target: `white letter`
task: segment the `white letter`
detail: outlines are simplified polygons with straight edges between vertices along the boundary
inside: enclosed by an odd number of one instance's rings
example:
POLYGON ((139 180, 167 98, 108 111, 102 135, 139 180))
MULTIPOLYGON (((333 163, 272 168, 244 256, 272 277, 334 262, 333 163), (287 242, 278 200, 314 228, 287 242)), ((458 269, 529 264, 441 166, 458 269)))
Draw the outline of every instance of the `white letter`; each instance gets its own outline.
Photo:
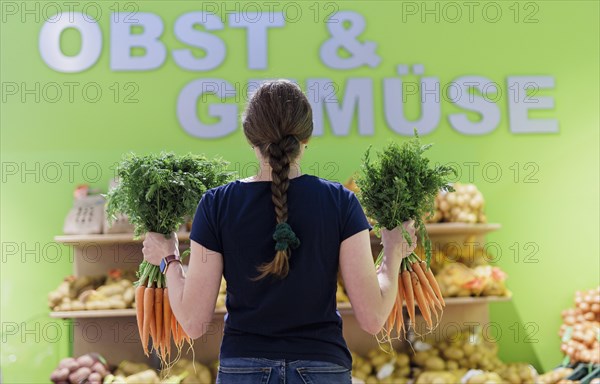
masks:
POLYGON ((496 84, 484 77, 476 76, 466 76, 455 79, 451 84, 457 87, 460 91, 461 97, 454 99, 449 95, 453 103, 466 110, 478 112, 481 116, 480 121, 471 121, 466 114, 460 113, 450 114, 448 117, 450 124, 456 131, 466 135, 479 135, 491 132, 497 128, 501 117, 499 107, 493 102, 485 98, 489 92, 489 84, 493 84, 491 93, 496 93, 500 92, 496 84), (482 97, 477 95, 473 95, 468 91, 473 87, 481 93, 485 93, 482 97))
POLYGON ((399 78, 384 78, 384 112, 387 123, 392 130, 399 134, 409 136, 413 136, 415 127, 420 135, 424 135, 433 131, 439 123, 441 115, 440 96, 439 98, 440 86, 439 79, 435 77, 423 77, 420 83, 421 95, 420 100, 421 110, 419 119, 414 121, 407 120, 404 113, 403 81, 399 78))
POLYGON ((313 135, 320 136, 323 134, 323 104, 329 117, 329 122, 334 135, 339 136, 348 136, 356 110, 357 114, 359 135, 366 136, 374 134, 373 91, 372 79, 368 78, 349 78, 346 84, 342 107, 340 105, 336 95, 339 86, 330 79, 321 78, 307 79, 307 95, 313 111, 313 120, 314 124, 313 135))
POLYGON ((140 12, 135 14, 135 18, 138 23, 134 23, 127 17, 130 13, 114 13, 114 17, 111 18, 111 69, 115 71, 124 70, 139 71, 155 69, 162 65, 166 57, 166 49, 163 43, 159 39, 163 31, 163 23, 161 18, 155 14, 140 12), (146 51, 143 56, 132 56, 131 53, 133 47, 142 48, 146 51), (144 29, 142 33, 133 34, 131 29, 135 26, 140 26, 144 29))
POLYGON ((536 97, 527 95, 527 90, 535 90, 535 94, 541 89, 546 88, 553 89, 554 85, 554 78, 549 76, 510 76, 507 80, 508 89, 514 92, 508 97, 509 129, 514 133, 554 133, 558 132, 558 121, 555 119, 540 119, 530 120, 528 117, 528 110, 533 109, 550 109, 554 108, 554 98, 550 97, 536 97))
POLYGON ((181 68, 196 71, 209 70, 217 68, 225 59, 226 49, 224 42, 218 37, 208 33, 196 30, 194 26, 198 24, 203 25, 207 31, 218 30, 223 30, 223 24, 219 18, 212 14, 205 14, 202 12, 191 12, 183 15, 176 20, 174 30, 176 37, 182 42, 191 46, 200 48, 205 51, 205 56, 201 58, 197 58, 192 54, 191 49, 181 49, 173 50, 172 54, 175 61, 181 68))
POLYGON ((282 12, 273 13, 270 18, 268 12, 245 12, 241 18, 237 13, 235 19, 229 18, 229 25, 233 28, 247 28, 248 68, 254 70, 267 69, 267 53, 268 43, 267 28, 276 27, 282 27, 286 24, 282 12))
POLYGON ((199 121, 197 111, 198 99, 204 94, 214 94, 223 99, 225 94, 231 95, 235 90, 229 82, 219 79, 210 79, 209 78, 195 80, 186 85, 180 93, 177 102, 177 116, 180 124, 187 133, 195 137, 204 138, 216 138, 225 136, 235 131, 237 127, 237 120, 238 108, 236 104, 227 104, 223 103, 209 104, 208 109, 208 115, 211 117, 217 117, 221 119, 218 123, 207 125, 199 121))
POLYGON ((80 72, 90 68, 98 59, 101 53, 102 47, 102 33, 96 21, 90 23, 89 16, 85 19, 82 13, 75 11, 72 15, 72 22, 68 21, 67 13, 60 14, 56 22, 49 20, 45 22, 40 31, 39 40, 39 49, 41 57, 48 66, 56 71, 69 73, 80 72), (63 31, 68 28, 73 28, 78 30, 81 36, 81 48, 79 52, 76 56, 67 56, 63 54, 60 45, 60 38, 63 31))

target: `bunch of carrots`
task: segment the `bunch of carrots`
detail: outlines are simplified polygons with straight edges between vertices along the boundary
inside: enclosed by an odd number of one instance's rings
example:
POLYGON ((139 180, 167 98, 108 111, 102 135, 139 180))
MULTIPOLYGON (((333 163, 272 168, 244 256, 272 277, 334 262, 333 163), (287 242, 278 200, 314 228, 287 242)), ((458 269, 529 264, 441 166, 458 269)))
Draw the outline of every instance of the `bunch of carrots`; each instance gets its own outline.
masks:
POLYGON ((166 365, 171 356, 172 339, 179 356, 186 341, 191 348, 194 342, 185 332, 171 310, 168 293, 164 276, 155 265, 143 261, 138 272, 139 279, 136 283, 135 297, 136 307, 136 319, 140 337, 145 355, 149 357, 150 351, 155 350, 162 363, 166 365))
POLYGON ((412 325, 415 330, 415 301, 430 331, 438 325, 445 306, 445 302, 442 296, 441 291, 431 269, 428 266, 426 262, 421 260, 416 254, 413 253, 401 261, 400 275, 398 281, 398 292, 395 303, 391 312, 382 331, 383 335, 382 342, 388 342, 393 339, 392 333, 395 329, 396 335, 396 339, 402 337, 406 338, 406 332, 403 311, 404 302, 406 304, 409 320, 408 326, 412 325), (435 315, 435 326, 431 314, 435 315))
MULTIPOLYGON (((376 221, 374 227, 377 234, 381 228, 393 229, 400 226, 404 239, 411 245, 412 240, 402 223, 413 219, 426 256, 424 262, 413 253, 402 261, 398 286, 398 294, 393 308, 384 327, 384 340, 389 341, 394 328, 399 339, 402 331, 406 332, 403 316, 403 305, 405 301, 409 318, 409 326, 415 327, 415 301, 431 333, 439 321, 445 305, 438 285, 429 267, 432 253, 430 240, 425 227, 424 217, 431 216, 434 209, 435 198, 440 191, 454 191, 449 182, 449 176, 457 171, 446 165, 430 165, 429 160, 424 154, 433 144, 422 145, 416 128, 412 139, 399 143, 393 140, 379 152, 376 159, 371 158, 371 147, 367 150, 363 158, 362 173, 356 180, 359 198, 368 215, 376 221), (436 318, 435 326, 431 316, 436 318)), ((383 260, 383 250, 375 262, 377 268, 383 260)))
MULTIPOLYGON (((147 232, 163 233, 167 238, 194 214, 199 201, 206 190, 225 184, 233 179, 234 173, 226 170, 229 163, 219 158, 209 159, 204 156, 191 153, 180 155, 170 152, 153 153, 146 155, 139 155, 131 152, 125 154, 117 169, 117 184, 105 196, 107 200, 107 218, 109 223, 115 221, 117 213, 125 214, 134 228, 134 239, 147 232)), ((148 356, 152 350, 156 351, 163 364, 169 366, 168 361, 171 356, 171 338, 178 350, 178 358, 185 341, 191 346, 192 342, 171 311, 165 279, 158 267, 144 261, 139 266, 135 295, 137 323, 144 353, 148 356)), ((181 255, 186 256, 188 250, 181 255)))

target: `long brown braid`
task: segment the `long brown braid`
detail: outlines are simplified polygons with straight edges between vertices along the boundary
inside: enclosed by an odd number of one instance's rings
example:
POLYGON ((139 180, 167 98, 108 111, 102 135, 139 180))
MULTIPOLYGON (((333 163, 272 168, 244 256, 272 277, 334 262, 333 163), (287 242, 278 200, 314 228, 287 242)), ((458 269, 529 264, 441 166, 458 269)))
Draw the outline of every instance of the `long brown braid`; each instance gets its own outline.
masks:
POLYGON ((285 277, 289 272, 289 266, 290 248, 298 247, 299 241, 287 223, 288 217, 288 209, 287 192, 290 184, 289 173, 291 163, 298 157, 302 143, 309 139, 313 131, 312 112, 310 105, 306 97, 297 85, 287 80, 277 80, 263 83, 252 96, 244 113, 242 121, 244 133, 251 144, 258 147, 263 157, 267 158, 271 169, 271 189, 277 225, 274 235, 276 251, 274 259, 268 263, 258 266, 259 275, 256 280, 261 279, 271 274, 281 278, 285 277))

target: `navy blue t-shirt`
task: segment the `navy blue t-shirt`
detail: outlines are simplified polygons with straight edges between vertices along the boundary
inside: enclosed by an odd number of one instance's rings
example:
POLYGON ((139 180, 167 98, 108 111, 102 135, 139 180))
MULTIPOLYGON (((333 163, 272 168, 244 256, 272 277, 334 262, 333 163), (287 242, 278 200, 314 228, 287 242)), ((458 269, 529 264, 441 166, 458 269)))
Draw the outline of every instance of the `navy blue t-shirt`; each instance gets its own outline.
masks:
POLYGON ((277 359, 329 361, 350 368, 352 359, 342 334, 342 319, 336 308, 336 294, 340 244, 345 239, 363 230, 371 228, 356 195, 338 183, 305 174, 290 180, 288 192, 288 222, 300 240, 300 246, 291 252, 289 274, 284 280, 270 276, 258 281, 250 280, 258 275, 257 266, 272 261, 275 254, 275 242, 272 237, 276 224, 270 181, 254 182, 235 181, 207 191, 199 202, 189 237, 206 248, 223 254, 224 276, 227 284, 225 328, 219 358, 240 357, 259 357, 277 359))

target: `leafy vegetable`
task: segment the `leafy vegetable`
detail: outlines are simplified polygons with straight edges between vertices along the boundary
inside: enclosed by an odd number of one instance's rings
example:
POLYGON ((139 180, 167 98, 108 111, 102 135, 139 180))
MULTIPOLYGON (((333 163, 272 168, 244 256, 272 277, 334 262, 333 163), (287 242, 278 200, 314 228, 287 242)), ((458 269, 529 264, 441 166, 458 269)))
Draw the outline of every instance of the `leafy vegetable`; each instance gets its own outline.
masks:
MULTIPOLYGON (((371 147, 365 152, 362 168, 362 174, 358 176, 356 181, 359 188, 358 196, 368 215, 376 220, 375 228, 378 232, 381 227, 391 230, 399 225, 407 242, 411 242, 409 235, 402 226, 403 222, 412 219, 418 232, 426 252, 426 259, 428 267, 431 259, 431 244, 426 231, 423 219, 426 215, 430 215, 434 209, 434 199, 440 190, 453 191, 452 186, 448 182, 449 173, 457 174, 455 170, 449 166, 441 165, 430 167, 429 159, 422 154, 430 148, 433 144, 421 145, 416 128, 415 136, 399 145, 397 142, 390 142, 382 152, 378 152, 378 160, 371 161, 371 147)), ((382 255, 377 259, 380 264, 382 255)))
MULTIPOLYGON (((396 302, 384 326, 382 343, 391 341, 391 333, 396 330, 396 338, 401 338, 401 331, 405 332, 402 312, 405 301, 409 318, 409 326, 415 324, 415 303, 419 307, 430 332, 439 324, 438 308, 443 313, 444 302, 438 285, 429 267, 431 258, 431 244, 425 228, 424 218, 433 214, 435 197, 440 190, 453 191, 452 186, 448 184, 447 176, 456 170, 444 165, 429 166, 429 159, 422 155, 433 144, 421 145, 416 128, 413 138, 400 144, 391 141, 378 156, 378 160, 372 161, 370 157, 371 147, 365 152, 361 175, 357 177, 356 183, 359 188, 358 196, 368 215, 376 220, 375 228, 377 233, 382 227, 391 230, 399 226, 409 246, 412 242, 409 234, 401 224, 406 221, 413 219, 426 253, 426 262, 421 261, 419 257, 413 253, 402 260, 396 302), (431 314, 435 314, 436 322, 435 327, 431 314)), ((376 266, 380 265, 383 259, 383 249, 376 261, 376 266)))
POLYGON ((119 184, 106 195, 108 199, 107 212, 111 223, 115 218, 115 213, 120 212, 126 214, 129 220, 135 227, 134 235, 138 237, 142 234, 149 231, 161 233, 169 237, 170 233, 177 230, 185 221, 187 216, 192 216, 203 193, 208 189, 219 186, 232 180, 232 172, 224 171, 228 163, 220 159, 209 160, 202 155, 189 154, 178 156, 172 153, 161 153, 142 156, 131 153, 126 154, 117 169, 119 184))

